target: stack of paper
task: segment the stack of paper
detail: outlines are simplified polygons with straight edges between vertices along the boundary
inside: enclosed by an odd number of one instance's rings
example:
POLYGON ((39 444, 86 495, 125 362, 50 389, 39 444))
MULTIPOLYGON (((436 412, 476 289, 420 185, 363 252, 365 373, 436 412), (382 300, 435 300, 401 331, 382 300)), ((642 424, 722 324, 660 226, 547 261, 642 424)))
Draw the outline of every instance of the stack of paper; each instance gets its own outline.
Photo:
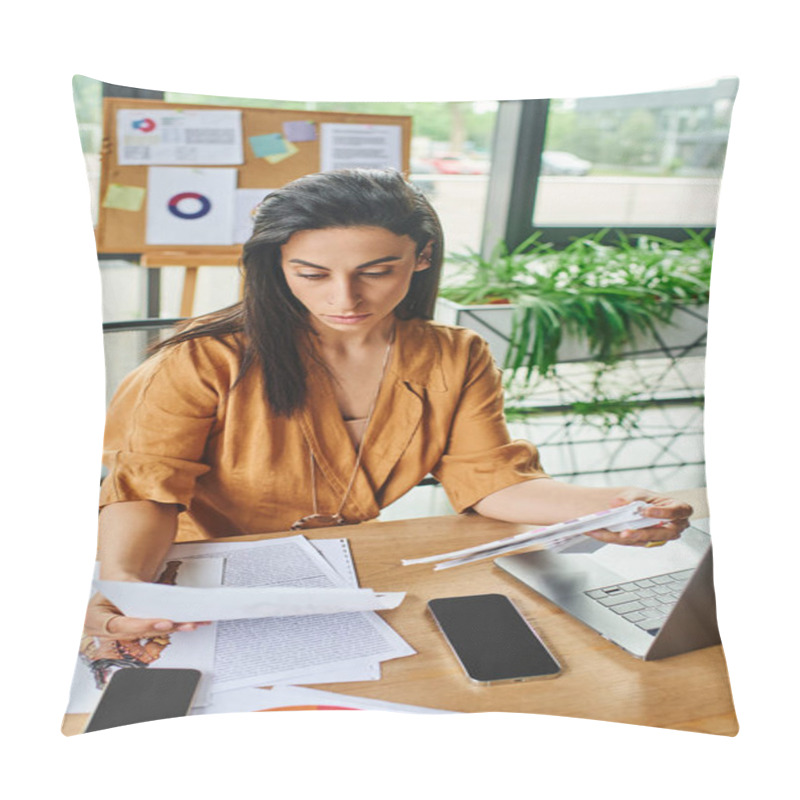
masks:
MULTIPOLYGON (((373 611, 332 611, 342 607, 343 598, 351 597, 358 584, 346 540, 318 540, 313 544, 302 535, 289 537, 249 543, 216 542, 173 545, 167 560, 175 558, 185 563, 208 558, 224 558, 221 587, 266 587, 283 590, 290 587, 316 599, 316 611, 312 614, 230 619, 217 622, 212 691, 280 683, 316 683, 378 679, 381 661, 414 654, 414 650, 373 611), (324 602, 325 590, 329 598, 327 609, 324 602)), ((381 595, 364 589, 363 598, 378 600, 371 608, 392 607, 402 599, 402 594, 381 595)))
POLYGON ((642 516, 641 511, 647 504, 637 500, 625 506, 584 516, 573 520, 527 531, 520 534, 473 547, 447 553, 420 558, 403 560, 401 564, 406 565, 440 562, 433 569, 439 570, 461 565, 519 550, 564 549, 585 534, 602 529, 613 531, 620 531, 655 526, 659 524, 655 519, 642 516))
MULTIPOLYGON (((234 689, 282 684, 325 683, 380 679, 380 662, 416 653, 376 612, 367 609, 393 608, 403 600, 404 593, 381 593, 359 587, 347 539, 310 541, 299 535, 251 543, 215 542, 173 545, 165 561, 164 574, 170 574, 170 585, 95 581, 95 589, 107 594, 127 614, 149 618, 166 618, 178 621, 219 620, 193 631, 169 633, 157 647, 134 641, 125 646, 142 660, 134 665, 129 658, 123 666, 198 668, 204 673, 195 708, 223 707, 219 693, 234 689), (197 604, 187 612, 186 603, 197 604)), ((76 664, 68 710, 71 714, 92 712, 116 661, 104 659, 104 647, 114 652, 114 643, 101 644, 87 641, 76 664)))

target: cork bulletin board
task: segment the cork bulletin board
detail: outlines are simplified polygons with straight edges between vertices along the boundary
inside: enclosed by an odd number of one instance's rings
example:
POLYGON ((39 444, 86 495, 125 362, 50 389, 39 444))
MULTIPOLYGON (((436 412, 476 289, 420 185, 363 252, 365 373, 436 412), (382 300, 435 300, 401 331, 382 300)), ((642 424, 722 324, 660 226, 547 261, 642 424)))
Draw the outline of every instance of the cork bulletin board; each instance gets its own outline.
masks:
MULTIPOLYGON (((196 157, 181 168, 215 178, 223 177, 240 190, 276 189, 300 176, 325 169, 326 157, 323 152, 326 132, 340 125, 356 126, 353 135, 340 138, 338 153, 344 153, 353 166, 379 166, 373 160, 380 157, 370 145, 369 132, 388 131, 396 143, 395 165, 408 175, 410 161, 411 117, 277 109, 183 104, 127 98, 105 98, 103 112, 103 140, 101 164, 100 203, 96 236, 98 254, 141 254, 146 265, 237 263, 242 242, 214 243, 170 242, 164 235, 156 244, 148 221, 148 205, 152 205, 154 167, 166 174, 163 163, 174 169, 177 164, 173 157, 159 165, 158 154, 148 156, 148 163, 131 163, 131 159, 120 154, 134 152, 137 148, 124 150, 127 142, 148 142, 147 135, 171 111, 175 118, 188 111, 234 111, 240 113, 241 163, 201 163, 196 157), (134 136, 117 128, 120 119, 133 120, 134 136)), ((199 192, 174 193, 172 200, 173 211, 185 219, 201 215, 208 206, 182 212, 173 202, 178 197, 185 203, 201 197, 199 192)), ((139 161, 144 148, 139 148, 139 161)))

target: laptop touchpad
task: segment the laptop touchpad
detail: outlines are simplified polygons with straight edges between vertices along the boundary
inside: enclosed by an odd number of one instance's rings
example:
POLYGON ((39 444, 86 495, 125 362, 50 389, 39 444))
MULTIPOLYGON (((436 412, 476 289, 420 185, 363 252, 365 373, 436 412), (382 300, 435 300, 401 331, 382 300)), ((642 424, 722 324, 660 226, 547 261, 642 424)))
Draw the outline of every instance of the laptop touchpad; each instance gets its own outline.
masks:
POLYGON ((618 545, 607 545, 590 556, 593 561, 621 575, 624 579, 631 580, 639 577, 693 568, 708 545, 709 539, 707 535, 689 529, 679 538, 657 548, 652 548, 618 545))

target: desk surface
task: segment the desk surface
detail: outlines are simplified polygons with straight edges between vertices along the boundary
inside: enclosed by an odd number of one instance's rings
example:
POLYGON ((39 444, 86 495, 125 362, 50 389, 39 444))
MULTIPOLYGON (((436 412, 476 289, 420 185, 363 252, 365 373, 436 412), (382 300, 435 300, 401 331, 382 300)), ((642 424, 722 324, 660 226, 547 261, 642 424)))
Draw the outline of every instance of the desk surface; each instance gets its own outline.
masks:
MULTIPOLYGON (((490 560, 435 573, 430 565, 400 566, 401 559, 467 547, 529 528, 470 515, 462 515, 389 522, 373 522, 350 527, 309 531, 309 538, 348 537, 361 586, 383 591, 406 591, 406 598, 399 608, 380 614, 417 651, 417 655, 382 663, 382 680, 322 685, 315 688, 401 703, 460 711, 507 711, 576 717, 734 736, 738 729, 722 646, 717 646, 653 662, 642 662, 613 645, 496 567, 490 560), (562 663, 563 673, 553 680, 484 686, 472 685, 465 677, 427 611, 426 602, 435 597, 496 592, 508 595, 562 663)), ((708 516, 703 490, 670 493, 693 503, 696 517, 708 516)), ((67 735, 81 731, 86 715, 68 715, 63 730, 67 735)), ((264 537, 237 537, 244 540, 264 537)))

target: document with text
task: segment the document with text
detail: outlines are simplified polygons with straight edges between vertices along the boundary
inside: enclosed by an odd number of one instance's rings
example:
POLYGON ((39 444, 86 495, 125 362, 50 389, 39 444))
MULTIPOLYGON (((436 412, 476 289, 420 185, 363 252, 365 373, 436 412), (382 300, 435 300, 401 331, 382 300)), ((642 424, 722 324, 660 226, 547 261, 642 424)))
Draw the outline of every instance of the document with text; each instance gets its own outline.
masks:
MULTIPOLYGON (((416 652, 375 612, 356 611, 336 613, 226 620, 217 623, 213 691, 295 681, 322 683, 329 674, 331 681, 340 681, 348 674, 371 675, 375 664, 385 660, 411 655, 416 652)), ((249 543, 219 542, 174 545, 168 557, 184 560, 222 557, 226 560, 221 585, 232 587, 290 587, 307 589, 348 588, 348 582, 303 535, 249 543)))
POLYGON ((516 535, 469 548, 431 556, 402 560, 403 566, 439 562, 433 569, 441 570, 525 549, 530 551, 546 549, 560 550, 570 546, 588 533, 602 529, 617 531, 655 526, 659 524, 657 520, 643 516, 641 512, 647 503, 636 501, 624 506, 595 513, 561 523, 533 529, 516 535))

